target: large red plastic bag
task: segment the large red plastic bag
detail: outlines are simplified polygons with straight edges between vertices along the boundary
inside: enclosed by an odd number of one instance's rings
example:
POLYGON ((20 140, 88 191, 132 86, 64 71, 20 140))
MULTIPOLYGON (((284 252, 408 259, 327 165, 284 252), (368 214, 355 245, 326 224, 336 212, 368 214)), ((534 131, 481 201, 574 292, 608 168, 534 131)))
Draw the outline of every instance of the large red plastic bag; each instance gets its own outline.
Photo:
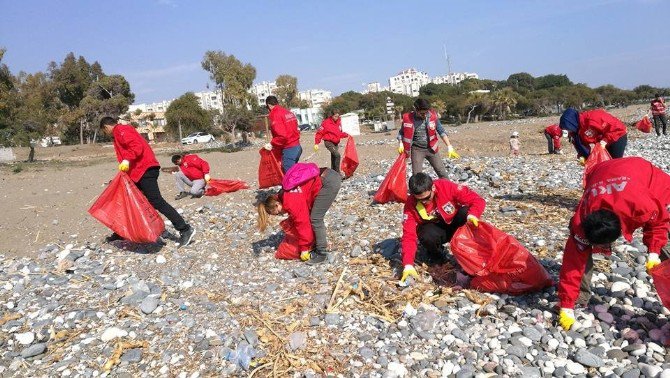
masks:
POLYGON ((374 201, 381 204, 393 201, 404 203, 407 199, 407 194, 408 188, 407 186, 405 154, 399 154, 396 160, 386 176, 380 187, 374 196, 374 201))
POLYGON ((292 260, 293 259, 300 259, 300 247, 298 241, 298 233, 290 219, 286 219, 279 223, 284 232, 284 238, 278 247, 275 254, 275 258, 280 259, 292 260))
POLYGON ((640 131, 646 133, 650 133, 652 129, 652 124, 648 116, 644 116, 641 120, 636 123, 636 128, 640 131))
POLYGON ((662 262, 657 266, 651 269, 650 274, 653 279, 654 285, 656 289, 658 295, 662 303, 666 308, 670 309, 670 259, 669 259, 662 262))
POLYGON ((261 156, 258 172, 259 189, 260 189, 281 185, 283 176, 280 163, 274 153, 263 148, 259 152, 261 156))
POLYGON ((344 156, 342 160, 340 169, 344 174, 347 179, 352 176, 359 165, 359 161, 354 139, 352 136, 349 136, 344 152, 344 156))
POLYGON ((478 227, 468 224, 458 229, 450 242, 450 250, 464 271, 469 274, 475 276, 471 282, 470 287, 479 291, 502 293, 517 295, 538 291, 553 284, 549 274, 534 256, 513 237, 485 222, 480 221, 478 227))
POLYGON ((597 142, 591 150, 590 154, 586 160, 584 170, 582 183, 582 187, 585 187, 586 183, 586 178, 596 165, 602 162, 607 161, 612 159, 611 156, 604 146, 597 142))
POLYGON ((211 179, 208 184, 205 190, 205 196, 217 196, 223 193, 228 193, 237 191, 243 189, 247 189, 250 187, 244 181, 234 180, 211 179))
POLYGON ((320 175, 320 170, 318 166, 314 163, 296 163, 287 171, 282 180, 282 188, 286 191, 291 190, 320 175))
POLYGON ((88 211, 92 216, 126 240, 140 243, 155 242, 165 229, 164 221, 142 193, 130 179, 126 173, 119 172, 88 211))

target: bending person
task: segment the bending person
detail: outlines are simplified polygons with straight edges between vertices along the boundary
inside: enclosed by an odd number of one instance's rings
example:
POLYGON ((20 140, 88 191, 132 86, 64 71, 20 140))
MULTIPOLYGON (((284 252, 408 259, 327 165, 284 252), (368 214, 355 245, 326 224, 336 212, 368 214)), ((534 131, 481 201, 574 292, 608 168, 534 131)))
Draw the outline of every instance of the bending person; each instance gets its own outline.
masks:
POLYGON ((210 173, 210 167, 207 161, 194 154, 177 155, 172 156, 171 161, 180 169, 174 174, 177 188, 179 192, 175 198, 177 200, 184 198, 189 195, 193 198, 198 198, 204 195, 206 184, 211 180, 210 173))
POLYGON ((559 124, 560 128, 568 131, 573 144, 578 154, 579 161, 583 163, 590 153, 590 145, 598 143, 602 144, 608 151, 612 158, 619 158, 623 157, 627 143, 627 127, 623 122, 605 111, 601 109, 592 110, 579 113, 575 108, 569 108, 561 115, 559 124))

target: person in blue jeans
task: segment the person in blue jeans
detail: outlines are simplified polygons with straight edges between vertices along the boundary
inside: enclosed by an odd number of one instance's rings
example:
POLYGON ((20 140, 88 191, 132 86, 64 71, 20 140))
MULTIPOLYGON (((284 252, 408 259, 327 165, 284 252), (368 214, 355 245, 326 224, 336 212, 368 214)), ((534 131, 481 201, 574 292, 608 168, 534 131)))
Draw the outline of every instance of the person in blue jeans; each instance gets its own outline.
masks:
POLYGON ((296 116, 288 110, 280 106, 275 96, 268 96, 266 99, 266 105, 269 110, 268 118, 270 122, 270 129, 272 136, 272 140, 263 147, 272 152, 277 156, 279 155, 278 151, 280 151, 283 172, 285 172, 298 162, 302 152, 302 148, 300 144, 300 133, 296 116))

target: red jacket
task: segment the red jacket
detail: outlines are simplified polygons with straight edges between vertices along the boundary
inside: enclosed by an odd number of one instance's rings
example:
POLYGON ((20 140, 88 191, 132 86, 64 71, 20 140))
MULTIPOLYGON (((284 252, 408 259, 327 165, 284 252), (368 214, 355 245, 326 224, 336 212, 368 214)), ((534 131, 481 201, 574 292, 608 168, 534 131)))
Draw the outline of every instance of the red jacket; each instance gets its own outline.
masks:
POLYGON ((651 103, 651 105, 652 115, 664 115, 666 110, 666 108, 663 97, 659 100, 660 99, 654 99, 651 103))
MULTIPOLYGON (((469 206, 469 213, 479 218, 484 211, 486 203, 484 199, 466 186, 456 184, 446 179, 438 179, 434 181, 435 188, 433 206, 428 205, 427 211, 432 215, 448 224, 452 221, 459 209, 464 206, 469 206)), ((403 233, 401 241, 402 249, 402 261, 403 265, 413 265, 416 253, 418 240, 417 235, 417 227, 421 224, 429 221, 421 217, 416 207, 418 203, 413 196, 409 196, 404 208, 403 219, 403 233)))
POLYGON ((281 150, 299 145, 300 143, 300 134, 296 117, 292 112, 276 104, 270 112, 268 117, 271 124, 271 133, 273 137, 271 143, 274 147, 281 150))
POLYGON ((624 135, 627 134, 627 128, 625 124, 607 112, 601 109, 596 109, 580 113, 579 118, 579 136, 582 142, 587 145, 597 143, 603 140, 610 144, 615 142, 624 135))
POLYGON ((346 138, 350 136, 346 133, 342 132, 341 119, 339 118, 335 122, 330 116, 322 121, 321 126, 317 132, 315 136, 315 144, 319 144, 322 140, 329 141, 335 144, 339 144, 341 138, 346 138))
POLYGON ((643 231, 643 241, 650 252, 658 253, 667 242, 670 228, 670 216, 666 207, 670 202, 670 176, 644 159, 637 157, 614 159, 596 165, 586 178, 585 190, 570 224, 570 235, 565 247, 559 282, 559 296, 561 307, 573 308, 579 293, 579 288, 589 254, 603 252, 599 248, 594 252, 585 237, 581 225, 582 219, 591 212, 601 209, 607 209, 616 213, 620 219, 623 237, 630 242, 634 231, 641 227, 643 231))
POLYGON ((122 124, 116 124, 113 129, 114 146, 118 162, 125 160, 130 161, 128 174, 132 181, 138 182, 147 170, 147 169, 160 166, 152 150, 145 139, 139 134, 133 126, 122 124))
POLYGON ((562 135, 562 131, 559 126, 558 124, 554 124, 545 128, 545 133, 552 137, 553 143, 553 145, 555 149, 560 149, 561 139, 562 135))
POLYGON ((182 172, 189 180, 198 180, 204 178, 205 174, 209 174, 210 170, 210 166, 205 160, 194 154, 189 154, 183 156, 180 166, 179 166, 182 172))
POLYGON ((298 243, 300 247, 300 251, 310 250, 314 243, 314 236, 310 218, 310 213, 316 197, 321 189, 322 185, 321 176, 317 176, 292 190, 283 192, 280 196, 283 209, 287 212, 298 234, 298 243))

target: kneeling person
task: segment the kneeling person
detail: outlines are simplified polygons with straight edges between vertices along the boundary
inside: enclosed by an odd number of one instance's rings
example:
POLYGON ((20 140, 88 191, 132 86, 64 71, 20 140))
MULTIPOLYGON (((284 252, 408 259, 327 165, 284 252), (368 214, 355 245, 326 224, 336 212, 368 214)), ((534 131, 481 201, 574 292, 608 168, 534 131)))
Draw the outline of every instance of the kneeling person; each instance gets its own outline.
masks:
POLYGON ((439 258, 443 256, 442 246, 450 241, 457 229, 469 222, 477 226, 486 204, 484 199, 475 192, 463 185, 456 184, 446 179, 438 179, 434 181, 426 173, 416 173, 409 179, 409 190, 411 195, 405 204, 403 218, 403 233, 401 241, 402 249, 402 263, 404 267, 401 282, 405 283, 407 278, 411 276, 419 278, 414 266, 414 262, 419 241, 430 256, 439 258))
POLYGON ((186 154, 184 155, 172 155, 172 163, 179 167, 179 171, 175 173, 175 179, 177 188, 180 193, 174 198, 177 200, 184 198, 190 194, 192 198, 200 198, 204 193, 206 184, 212 179, 209 174, 210 170, 210 166, 205 160, 194 154, 186 154))

